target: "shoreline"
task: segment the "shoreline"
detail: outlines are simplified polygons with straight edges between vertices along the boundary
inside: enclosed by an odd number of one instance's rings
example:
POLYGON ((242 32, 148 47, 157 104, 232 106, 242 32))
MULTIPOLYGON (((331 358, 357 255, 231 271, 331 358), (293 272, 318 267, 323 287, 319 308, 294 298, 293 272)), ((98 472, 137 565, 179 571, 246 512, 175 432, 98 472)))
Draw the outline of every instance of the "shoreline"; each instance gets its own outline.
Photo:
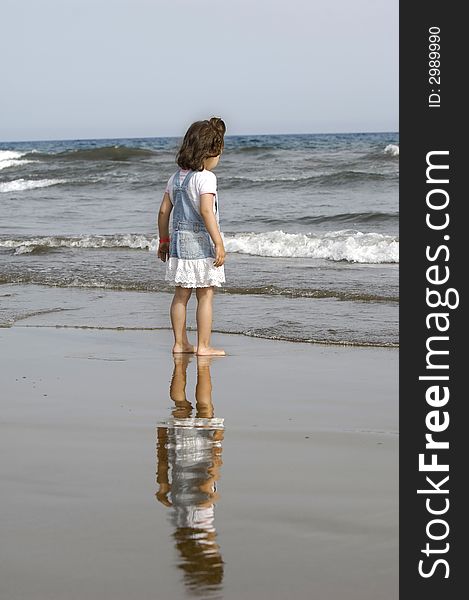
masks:
MULTIPOLYGON (((369 303, 350 302, 331 298, 323 299, 295 298, 290 305, 284 298, 276 296, 237 295, 216 293, 213 332, 219 334, 232 334, 250 338, 339 347, 399 348, 394 329, 395 308, 384 307, 371 318, 369 303), (304 328, 297 319, 304 316, 309 322, 304 328), (367 328, 371 326, 378 329, 370 337, 367 328), (299 310, 298 317, 290 315, 292 310, 299 310), (353 325, 350 331, 349 319, 353 319, 353 325), (276 322, 282 324, 278 330, 276 322)), ((169 307, 171 293, 166 291, 123 290, 119 291, 96 287, 67 287, 38 284, 5 283, 0 286, 0 328, 35 325, 106 329, 145 330, 150 331, 169 330, 169 307)), ((194 298, 190 299, 188 309, 187 331, 195 331, 194 298)))
MULTIPOLYGON (((253 335, 242 332, 231 332, 212 328, 212 332, 216 334, 242 336, 250 338, 259 339, 270 341, 279 341, 288 343, 313 345, 347 347, 391 349, 394 350, 399 350, 399 345, 391 343, 387 344, 376 344, 370 343, 331 341, 313 340, 309 341, 281 338, 266 337, 259 335, 253 335)), ((119 331, 172 331, 171 327, 134 327, 114 326, 116 327, 102 326, 74 325, 51 325, 29 324, 19 324, 20 321, 36 315, 30 315, 17 321, 11 325, 0 325, 0 328, 21 327, 67 329, 81 329, 119 331)), ((187 327, 187 331, 191 333, 196 333, 196 328, 187 327)), ((36 313, 39 314, 46 314, 53 311, 47 311, 47 313, 36 313)))

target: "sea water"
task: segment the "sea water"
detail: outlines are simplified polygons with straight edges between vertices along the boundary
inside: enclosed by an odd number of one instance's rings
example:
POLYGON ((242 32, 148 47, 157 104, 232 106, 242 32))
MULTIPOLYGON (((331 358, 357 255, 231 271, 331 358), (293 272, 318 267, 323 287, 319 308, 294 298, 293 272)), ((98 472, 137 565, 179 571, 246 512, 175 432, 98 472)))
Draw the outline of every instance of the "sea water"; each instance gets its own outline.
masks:
MULTIPOLYGON (((399 258, 398 213, 399 140, 397 133, 381 133, 226 136, 222 157, 216 169, 221 227, 224 234, 227 256, 225 266, 226 282, 216 299, 214 329, 220 331, 285 340, 368 345, 398 345, 398 266, 399 258)), ((5 327, 36 310, 38 285, 50 290, 54 310, 81 292, 84 298, 99 290, 108 305, 122 305, 123 322, 112 321, 114 326, 167 328, 171 288, 164 280, 165 266, 157 257, 157 214, 167 181, 176 168, 175 157, 181 138, 0 142, 0 278, 1 324, 5 327), (30 291, 27 311, 23 292, 21 310, 12 283, 30 291)))

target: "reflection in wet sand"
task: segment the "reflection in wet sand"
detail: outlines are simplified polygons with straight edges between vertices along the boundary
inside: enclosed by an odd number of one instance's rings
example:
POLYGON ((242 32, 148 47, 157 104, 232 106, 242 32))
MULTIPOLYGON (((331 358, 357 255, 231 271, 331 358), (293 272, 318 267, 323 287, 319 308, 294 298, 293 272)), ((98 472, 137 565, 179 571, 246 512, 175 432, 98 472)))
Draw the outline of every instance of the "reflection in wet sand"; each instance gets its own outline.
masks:
POLYGON ((175 404, 170 417, 157 427, 157 483, 159 487, 156 496, 159 502, 170 508, 170 519, 174 529, 173 535, 179 555, 178 567, 183 571, 185 583, 190 590, 199 594, 207 594, 221 589, 224 567, 214 522, 214 504, 218 497, 216 483, 220 475, 223 432, 223 420, 214 416, 210 370, 211 357, 197 357, 196 414, 192 417, 193 407, 186 397, 186 371, 192 356, 183 354, 174 356, 174 369, 170 389, 170 395, 175 404))

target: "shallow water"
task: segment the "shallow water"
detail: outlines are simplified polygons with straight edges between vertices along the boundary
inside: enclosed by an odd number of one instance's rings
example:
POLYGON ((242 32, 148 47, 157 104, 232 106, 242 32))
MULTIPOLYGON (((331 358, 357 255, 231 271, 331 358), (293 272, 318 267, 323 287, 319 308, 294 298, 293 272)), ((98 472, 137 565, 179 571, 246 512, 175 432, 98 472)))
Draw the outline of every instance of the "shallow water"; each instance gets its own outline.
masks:
MULTIPOLYGON (((257 295, 234 295, 219 293, 215 299, 213 330, 217 332, 240 333, 244 336, 286 340, 295 342, 305 340, 314 343, 349 345, 396 346, 398 337, 394 330, 398 303, 388 305, 383 302, 378 316, 372 302, 363 301, 355 304, 334 297, 316 298, 314 306, 316 311, 312 312, 309 298, 257 295), (303 321, 298 323, 298 316, 303 314, 303 321)), ((172 297, 169 293, 54 287, 31 285, 6 284, 1 288, 0 303, 0 321, 7 327, 15 323, 29 325, 93 328, 155 329, 169 329, 169 309, 172 297)), ((187 330, 196 331, 195 311, 197 301, 193 296, 188 303, 187 316, 187 330)))

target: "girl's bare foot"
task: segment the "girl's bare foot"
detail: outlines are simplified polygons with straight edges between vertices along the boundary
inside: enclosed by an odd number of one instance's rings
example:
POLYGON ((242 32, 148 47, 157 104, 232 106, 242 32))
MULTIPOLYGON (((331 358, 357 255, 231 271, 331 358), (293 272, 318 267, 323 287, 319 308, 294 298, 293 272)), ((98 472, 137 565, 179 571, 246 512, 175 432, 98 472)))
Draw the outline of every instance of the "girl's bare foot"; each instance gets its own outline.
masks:
POLYGON ((188 343, 186 344, 179 344, 175 343, 172 350, 173 354, 186 353, 196 353, 197 349, 195 346, 188 343))
POLYGON ((226 354, 224 350, 210 347, 200 347, 200 345, 197 349, 197 355, 200 356, 225 356, 226 354))

